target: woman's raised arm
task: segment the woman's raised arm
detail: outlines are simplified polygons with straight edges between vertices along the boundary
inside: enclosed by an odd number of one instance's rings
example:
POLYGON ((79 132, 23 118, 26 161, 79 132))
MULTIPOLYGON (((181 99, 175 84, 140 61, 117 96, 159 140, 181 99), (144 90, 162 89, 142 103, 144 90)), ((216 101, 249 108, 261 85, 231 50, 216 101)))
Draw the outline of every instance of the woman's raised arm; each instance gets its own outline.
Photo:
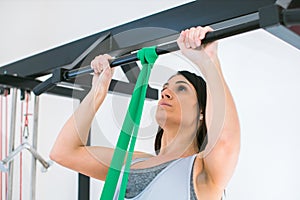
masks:
POLYGON ((112 58, 108 55, 102 55, 97 57, 92 61, 91 65, 94 70, 94 74, 92 88, 76 110, 67 121, 61 130, 58 136, 50 154, 50 158, 56 162, 66 167, 81 173, 101 180, 105 180, 107 172, 113 153, 113 148, 97 147, 86 146, 90 128, 95 115, 105 98, 107 94, 109 85, 111 81, 113 73, 113 69, 110 68, 108 60, 112 58))
POLYGON ((198 66, 207 82, 207 91, 208 91, 206 115, 208 130, 208 143, 205 150, 201 154, 203 161, 203 166, 205 171, 208 175, 210 182, 220 189, 224 189, 232 176, 237 163, 240 147, 240 126, 237 112, 231 93, 223 76, 219 60, 217 54, 217 42, 201 45, 201 40, 205 38, 206 33, 213 30, 209 27, 197 27, 182 32, 177 41, 182 53, 194 63, 198 66))

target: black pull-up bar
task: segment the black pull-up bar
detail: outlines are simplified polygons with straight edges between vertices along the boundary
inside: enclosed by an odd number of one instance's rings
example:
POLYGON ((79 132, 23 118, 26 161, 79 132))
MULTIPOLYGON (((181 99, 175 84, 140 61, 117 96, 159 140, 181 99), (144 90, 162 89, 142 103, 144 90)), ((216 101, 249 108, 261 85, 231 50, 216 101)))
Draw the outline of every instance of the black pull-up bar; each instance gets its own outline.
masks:
MULTIPOLYGON (((64 73, 53 73, 51 77, 44 82, 36 86, 33 90, 35 95, 39 95, 48 90, 52 88, 59 82, 71 79, 81 75, 88 74, 93 72, 93 70, 90 66, 86 66, 78 69, 67 71, 62 72, 64 73)), ((242 33, 260 28, 258 19, 255 20, 222 29, 207 33, 205 38, 201 41, 204 44, 217 40, 242 33)), ((137 52, 132 54, 128 55, 117 58, 110 63, 110 67, 115 67, 133 62, 138 61, 137 52)), ((180 50, 177 44, 176 41, 171 43, 163 45, 157 47, 156 50, 157 55, 160 55, 180 50)))
MULTIPOLYGON (((240 20, 237 24, 207 33, 205 38, 201 41, 204 44, 217 40, 246 32, 260 28, 265 28, 275 26, 282 24, 287 25, 300 24, 300 9, 286 10, 281 7, 277 5, 272 5, 261 8, 257 14, 257 16, 247 21, 240 20)), ((52 77, 48 79, 44 82, 36 86, 33 90, 35 95, 39 95, 48 90, 54 87, 58 82, 69 80, 78 76, 91 73, 94 71, 90 66, 86 66, 81 68, 68 71, 65 69, 57 69, 52 72, 52 77)), ((137 52, 132 54, 128 55, 117 58, 110 63, 110 67, 115 67, 121 65, 127 64, 133 62, 138 61, 137 52)), ((179 50, 176 41, 171 43, 163 45, 157 47, 156 50, 157 55, 160 55, 168 53, 179 50)))
MULTIPOLYGON (((241 24, 231 27, 207 33, 205 38, 202 41, 203 45, 213 41, 227 37, 242 33, 259 28, 259 22, 258 20, 247 23, 241 24)), ((114 67, 122 65, 129 63, 138 61, 137 53, 136 53, 128 55, 117 58, 110 63, 110 67, 114 67)), ((64 77, 66 80, 74 78, 78 76, 93 72, 93 70, 89 65, 85 67, 65 72, 64 77)), ((157 47, 156 50, 157 55, 161 55, 180 50, 176 42, 173 42, 168 44, 162 45, 157 47)))

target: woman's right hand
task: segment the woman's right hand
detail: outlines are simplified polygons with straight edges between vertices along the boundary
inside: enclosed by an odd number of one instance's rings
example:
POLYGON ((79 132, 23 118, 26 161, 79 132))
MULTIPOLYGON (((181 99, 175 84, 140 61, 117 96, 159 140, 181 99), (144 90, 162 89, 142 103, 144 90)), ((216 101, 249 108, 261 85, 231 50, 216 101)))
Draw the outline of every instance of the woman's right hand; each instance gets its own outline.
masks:
POLYGON ((193 27, 189 29, 182 31, 178 39, 177 38, 177 43, 180 48, 181 52, 188 58, 192 61, 203 60, 203 58, 200 58, 200 50, 204 50, 204 51, 209 57, 209 58, 213 60, 213 61, 218 59, 217 52, 218 45, 217 41, 212 42, 204 45, 202 45, 202 41, 205 37, 208 32, 212 32, 213 30, 211 27, 207 26, 203 27, 199 26, 197 27, 193 27))
POLYGON ((114 71, 114 69, 110 67, 110 62, 108 61, 112 59, 111 55, 105 54, 104 55, 100 55, 94 58, 91 63, 91 67, 94 71, 94 74, 92 84, 92 90, 94 94, 97 98, 104 99, 108 91, 109 87, 114 71))

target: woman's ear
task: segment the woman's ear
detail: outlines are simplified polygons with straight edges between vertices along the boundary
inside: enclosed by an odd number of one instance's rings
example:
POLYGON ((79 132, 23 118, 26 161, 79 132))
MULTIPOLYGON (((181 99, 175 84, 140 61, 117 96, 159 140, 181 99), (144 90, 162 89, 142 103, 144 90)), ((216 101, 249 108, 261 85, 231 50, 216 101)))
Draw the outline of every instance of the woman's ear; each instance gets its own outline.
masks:
POLYGON ((200 114, 199 119, 200 121, 203 120, 203 114, 200 114))

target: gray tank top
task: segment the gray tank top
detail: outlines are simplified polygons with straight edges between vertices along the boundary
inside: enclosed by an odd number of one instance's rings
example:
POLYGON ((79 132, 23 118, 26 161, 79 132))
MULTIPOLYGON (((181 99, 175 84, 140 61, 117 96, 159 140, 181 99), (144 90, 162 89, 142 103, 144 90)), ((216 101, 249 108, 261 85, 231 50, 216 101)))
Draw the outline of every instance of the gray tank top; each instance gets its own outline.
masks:
MULTIPOLYGON (((161 165, 145 169, 141 169, 131 170, 129 177, 125 200, 167 199, 177 200, 188 199, 196 200, 197 199, 194 191, 192 175, 193 170, 193 166, 196 155, 193 156, 182 158, 162 164, 161 165)), ((122 172, 121 174, 114 199, 117 199, 119 192, 121 182, 122 172)), ((143 161, 144 159, 133 160, 132 164, 143 161)))

